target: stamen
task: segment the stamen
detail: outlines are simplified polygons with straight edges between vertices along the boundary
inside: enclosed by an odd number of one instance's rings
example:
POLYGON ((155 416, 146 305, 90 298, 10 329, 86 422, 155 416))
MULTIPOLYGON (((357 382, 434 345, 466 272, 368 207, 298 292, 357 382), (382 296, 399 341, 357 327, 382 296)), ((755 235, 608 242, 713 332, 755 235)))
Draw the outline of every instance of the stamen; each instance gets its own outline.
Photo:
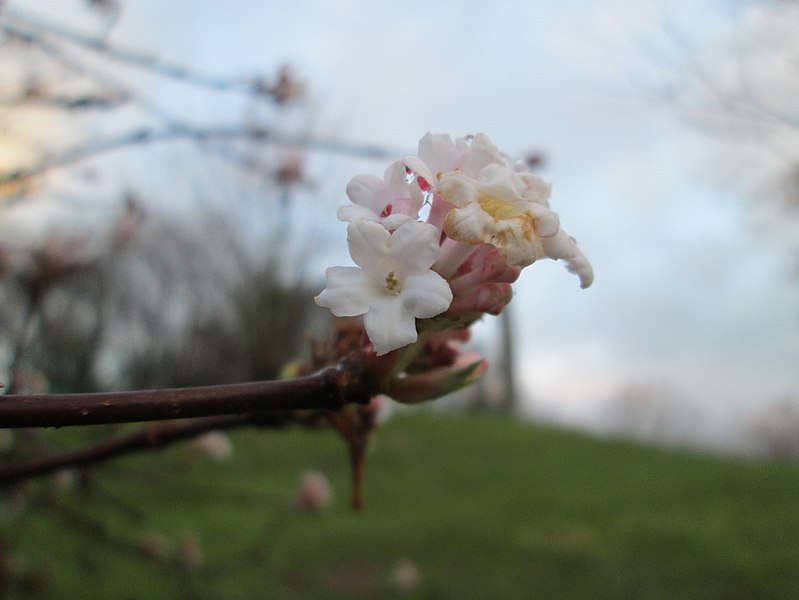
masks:
POLYGON ((395 278, 395 271, 390 271, 385 279, 385 289, 388 294, 393 295, 398 295, 401 291, 401 282, 395 278))

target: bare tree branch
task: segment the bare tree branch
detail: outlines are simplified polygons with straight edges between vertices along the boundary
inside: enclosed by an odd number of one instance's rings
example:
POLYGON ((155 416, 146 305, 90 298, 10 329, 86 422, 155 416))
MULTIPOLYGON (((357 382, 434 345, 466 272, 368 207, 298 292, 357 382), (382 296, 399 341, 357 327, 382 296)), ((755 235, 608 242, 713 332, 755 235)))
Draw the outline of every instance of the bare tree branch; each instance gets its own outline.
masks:
POLYGON ((0 485, 11 485, 23 480, 56 472, 63 469, 88 467, 121 455, 140 451, 158 449, 177 442, 192 438, 208 431, 229 429, 253 424, 254 418, 249 414, 239 414, 204 418, 190 421, 172 422, 147 426, 136 432, 120 437, 107 440, 75 451, 18 462, 0 465, 0 485))
POLYGON ((47 34, 97 53, 117 62, 147 70, 160 76, 184 82, 193 85, 222 92, 239 92, 248 95, 263 95, 265 91, 256 79, 245 77, 220 77, 201 73, 183 66, 163 61, 155 56, 130 50, 123 50, 101 39, 87 37, 53 23, 49 23, 12 9, 5 9, 1 15, 5 21, 0 26, 3 30, 30 43, 38 43, 38 34, 47 34))
POLYGON ((90 158, 115 150, 150 143, 168 142, 185 139, 201 142, 217 140, 245 139, 292 147, 303 147, 319 151, 375 158, 385 158, 393 153, 387 149, 378 146, 312 138, 304 136, 287 136, 264 127, 232 126, 206 127, 195 127, 175 124, 165 129, 159 130, 144 128, 103 140, 79 144, 56 155, 45 159, 27 169, 22 169, 0 176, 0 185, 24 180, 41 175, 50 170, 65 167, 90 158))
POLYGON ((336 366, 327 368, 311 375, 294 379, 202 387, 105 393, 74 394, 8 395, 0 398, 0 428, 52 427, 165 420, 220 415, 315 409, 337 410, 350 403, 367 404, 377 390, 357 359, 345 359, 336 366))

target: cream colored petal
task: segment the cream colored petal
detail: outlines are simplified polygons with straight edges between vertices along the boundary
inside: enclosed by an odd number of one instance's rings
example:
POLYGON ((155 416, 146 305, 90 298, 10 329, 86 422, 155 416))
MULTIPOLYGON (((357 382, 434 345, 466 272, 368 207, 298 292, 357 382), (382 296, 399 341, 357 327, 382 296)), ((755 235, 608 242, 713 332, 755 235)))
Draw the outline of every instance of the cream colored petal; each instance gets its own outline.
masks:
POLYGON ((478 200, 479 190, 475 181, 457 170, 453 172, 445 173, 439 181, 436 187, 436 192, 446 201, 458 207, 463 207, 478 200))
POLYGON ((468 244, 479 244, 484 242, 486 237, 486 231, 493 225, 493 219, 476 203, 466 204, 463 208, 457 208, 450 210, 446 217, 444 224, 444 230, 448 237, 456 241, 468 244))
POLYGON ((556 236, 542 239, 542 247, 546 256, 555 259, 561 259, 567 261, 567 268, 574 273, 580 278, 581 286, 583 289, 589 287, 593 281, 594 276, 592 267, 573 239, 561 229, 556 236))

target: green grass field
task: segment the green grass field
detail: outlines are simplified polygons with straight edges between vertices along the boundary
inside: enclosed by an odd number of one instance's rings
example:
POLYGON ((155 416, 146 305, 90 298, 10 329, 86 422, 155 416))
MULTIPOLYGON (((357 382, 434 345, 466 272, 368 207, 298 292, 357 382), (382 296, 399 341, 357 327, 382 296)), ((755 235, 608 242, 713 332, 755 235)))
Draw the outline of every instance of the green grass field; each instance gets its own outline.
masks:
POLYGON ((283 431, 244 431, 234 434, 235 456, 225 463, 194 459, 188 447, 123 459, 97 470, 87 490, 70 491, 33 505, 15 517, 4 512, 0 533, 7 555, 28 569, 27 583, 6 588, 11 597, 64 598, 593 598, 799 598, 799 467, 704 456, 613 441, 487 416, 421 413, 394 418, 379 430, 370 453, 365 484, 365 508, 357 514, 348 508, 349 474, 345 448, 333 432, 283 431), (304 470, 319 469, 331 478, 337 496, 331 508, 313 514, 292 510, 291 497, 304 470), (194 536, 205 558, 197 569, 181 568, 174 558, 181 538, 194 536), (146 536, 164 536, 164 558, 148 557, 135 549, 135 542, 146 536), (395 581, 400 564, 408 580, 404 588, 395 581))

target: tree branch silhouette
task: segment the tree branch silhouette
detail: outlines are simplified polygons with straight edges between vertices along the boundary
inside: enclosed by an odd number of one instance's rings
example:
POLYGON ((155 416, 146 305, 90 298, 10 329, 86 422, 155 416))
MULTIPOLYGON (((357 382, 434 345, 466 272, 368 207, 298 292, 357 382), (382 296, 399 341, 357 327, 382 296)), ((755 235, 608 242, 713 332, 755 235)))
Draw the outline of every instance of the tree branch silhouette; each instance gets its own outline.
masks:
POLYGON ((189 439, 209 431, 230 429, 257 423, 260 426, 277 425, 285 421, 285 416, 275 413, 268 417, 257 418, 250 414, 226 415, 186 421, 151 424, 134 433, 110 439, 73 451, 0 465, 0 486, 15 484, 23 480, 50 474, 66 468, 81 468, 88 467, 121 455, 142 451, 158 449, 174 443, 189 439))
POLYGON ((41 175, 50 170, 65 167, 115 150, 147 144, 183 140, 191 140, 197 142, 240 139, 270 143, 290 147, 300 147, 325 152, 358 156, 369 158, 383 158, 392 154, 386 149, 376 145, 350 143, 332 139, 325 139, 302 136, 286 135, 268 128, 252 126, 236 126, 198 127, 182 124, 173 124, 161 129, 143 128, 105 139, 80 143, 55 155, 43 159, 29 168, 19 169, 0 176, 0 184, 17 182, 41 175))
POLYGON ((51 427, 139 422, 249 413, 319 409, 324 410, 338 410, 351 403, 366 404, 378 390, 357 359, 344 359, 338 365, 324 369, 314 374, 293 379, 201 387, 104 393, 72 394, 10 395, 0 398, 0 428, 51 427))
POLYGON ((48 35, 70 43, 96 53, 116 62, 143 69, 160 76, 220 92, 236 92, 248 95, 272 95, 272 90, 258 77, 222 77, 204 73, 173 63, 167 62, 153 55, 133 50, 124 50, 102 39, 85 36, 71 30, 18 11, 13 9, 4 9, 3 14, 4 22, 0 26, 7 33, 12 34, 29 43, 38 43, 42 35, 48 35))
POLYGON ((6 105, 32 105, 37 103, 70 110, 92 108, 115 108, 128 101, 161 121, 158 127, 142 128, 104 139, 85 140, 54 155, 46 156, 31 166, 0 174, 0 185, 27 180, 53 169, 64 167, 119 149, 153 143, 191 140, 196 142, 246 140, 291 147, 298 147, 330 153, 381 159, 394 155, 397 151, 376 145, 352 143, 303 135, 287 135, 263 126, 197 126, 171 115, 127 86, 116 84, 100 71, 91 68, 88 62, 71 60, 63 54, 62 44, 72 44, 118 65, 142 69, 156 76, 221 93, 236 93, 281 104, 293 98, 299 85, 284 69, 273 83, 262 77, 221 77, 202 73, 194 69, 167 62, 148 54, 131 50, 123 50, 104 40, 87 36, 17 11, 7 9, 0 13, 0 31, 39 48, 74 72, 91 71, 90 77, 112 93, 109 97, 87 95, 75 97, 46 96, 41 89, 28 90, 22 96, 1 100, 6 105))

